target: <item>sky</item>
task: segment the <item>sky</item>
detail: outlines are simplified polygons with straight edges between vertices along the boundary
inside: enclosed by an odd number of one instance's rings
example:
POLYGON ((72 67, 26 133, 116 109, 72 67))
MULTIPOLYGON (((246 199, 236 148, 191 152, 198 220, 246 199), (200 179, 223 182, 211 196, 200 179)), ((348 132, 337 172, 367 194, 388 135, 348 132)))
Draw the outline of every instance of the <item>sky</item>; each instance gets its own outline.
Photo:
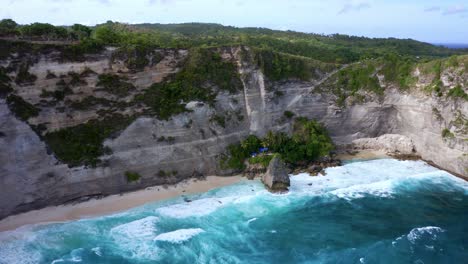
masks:
POLYGON ((0 0, 0 18, 11 18, 21 24, 36 22, 45 22, 57 25, 69 25, 75 23, 92 25, 109 20, 130 23, 169 23, 198 22, 217 23, 240 27, 265 27, 274 29, 329 34, 337 33, 371 37, 386 37, 409 38, 432 43, 468 43, 468 0, 321 0, 164 0, 0 0))

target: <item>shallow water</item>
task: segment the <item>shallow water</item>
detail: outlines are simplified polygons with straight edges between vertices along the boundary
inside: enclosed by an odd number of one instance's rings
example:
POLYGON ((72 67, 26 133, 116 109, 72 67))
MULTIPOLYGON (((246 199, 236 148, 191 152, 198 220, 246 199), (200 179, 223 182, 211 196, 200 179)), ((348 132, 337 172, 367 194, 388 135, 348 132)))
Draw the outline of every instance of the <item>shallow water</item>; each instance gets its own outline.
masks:
POLYGON ((311 177, 306 174, 291 177, 291 191, 284 195, 269 194, 258 181, 248 181, 202 194, 182 197, 168 201, 153 203, 118 214, 109 216, 57 224, 31 226, 8 232, 0 233, 0 263, 347 263, 464 263, 468 258, 468 183, 420 161, 400 161, 387 159, 349 163, 341 167, 327 169, 327 176, 311 177))

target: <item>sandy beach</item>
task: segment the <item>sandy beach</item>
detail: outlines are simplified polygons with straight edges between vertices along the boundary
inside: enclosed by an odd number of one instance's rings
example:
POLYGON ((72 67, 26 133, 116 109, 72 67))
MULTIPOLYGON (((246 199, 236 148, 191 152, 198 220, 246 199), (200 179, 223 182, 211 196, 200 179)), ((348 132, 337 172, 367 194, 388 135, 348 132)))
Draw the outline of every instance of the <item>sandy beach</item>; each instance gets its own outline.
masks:
POLYGON ((366 160, 382 158, 392 158, 383 151, 375 150, 361 150, 354 154, 342 153, 337 155, 337 158, 343 160, 354 160, 352 159, 366 160))
POLYGON ((246 178, 239 176, 224 177, 214 176, 209 176, 204 180, 199 180, 191 179, 165 188, 162 186, 156 186, 137 191, 121 194, 108 196, 101 199, 95 199, 76 204, 70 205, 53 206, 16 215, 10 216, 0 221, 0 232, 16 229, 25 225, 67 221, 106 215, 126 210, 152 202, 161 201, 183 195, 201 193, 217 188, 234 184, 246 178))

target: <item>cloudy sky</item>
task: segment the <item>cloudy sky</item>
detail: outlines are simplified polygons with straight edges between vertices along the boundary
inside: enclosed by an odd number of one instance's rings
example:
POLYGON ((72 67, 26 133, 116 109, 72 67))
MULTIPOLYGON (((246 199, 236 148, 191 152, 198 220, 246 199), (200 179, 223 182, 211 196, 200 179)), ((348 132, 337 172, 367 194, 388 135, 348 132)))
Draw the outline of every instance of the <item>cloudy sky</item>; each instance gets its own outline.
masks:
POLYGON ((58 25, 80 23, 92 25, 109 20, 132 23, 140 23, 144 22, 155 23, 207 22, 244 27, 249 26, 329 34, 338 33, 374 37, 387 37, 410 38, 435 43, 468 43, 468 0, 321 0, 173 0, 0 0, 0 17, 13 19, 22 24, 34 22, 46 22, 58 25))

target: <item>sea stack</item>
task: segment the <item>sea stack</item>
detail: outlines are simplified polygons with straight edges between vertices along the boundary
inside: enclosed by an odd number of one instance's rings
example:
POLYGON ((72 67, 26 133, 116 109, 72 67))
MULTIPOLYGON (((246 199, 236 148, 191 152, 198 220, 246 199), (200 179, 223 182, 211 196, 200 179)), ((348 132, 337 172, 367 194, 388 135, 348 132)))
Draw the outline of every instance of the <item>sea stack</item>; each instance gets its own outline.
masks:
POLYGON ((268 166, 267 172, 263 175, 262 180, 265 185, 271 192, 280 193, 287 192, 290 185, 290 181, 287 168, 285 164, 279 156, 273 157, 268 166))

